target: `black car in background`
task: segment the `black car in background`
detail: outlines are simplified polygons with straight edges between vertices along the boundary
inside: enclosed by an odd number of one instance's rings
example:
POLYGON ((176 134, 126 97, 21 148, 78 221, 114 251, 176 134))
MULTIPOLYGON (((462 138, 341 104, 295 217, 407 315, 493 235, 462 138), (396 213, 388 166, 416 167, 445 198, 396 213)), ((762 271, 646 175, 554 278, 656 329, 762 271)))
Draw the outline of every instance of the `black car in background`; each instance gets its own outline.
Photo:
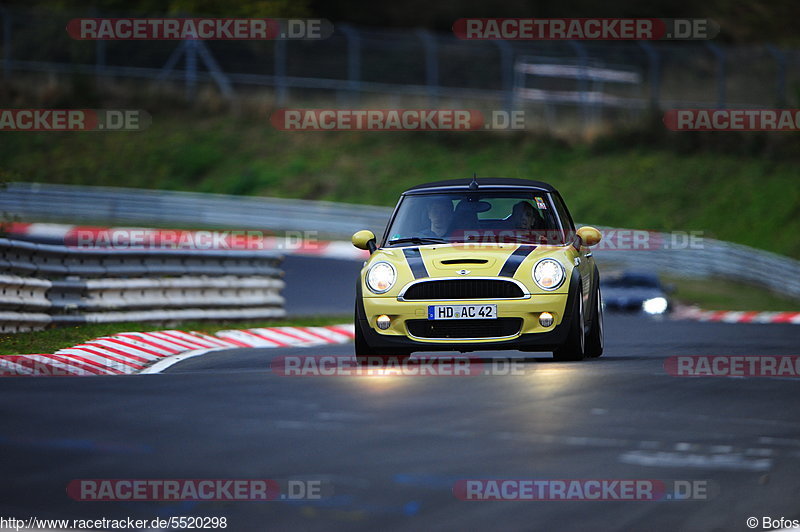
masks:
POLYGON ((616 274, 606 274, 602 277, 601 284, 602 298, 605 308, 611 311, 630 312, 642 312, 652 315, 662 315, 668 313, 672 307, 669 293, 673 292, 674 288, 668 285, 663 285, 656 274, 629 271, 616 274))

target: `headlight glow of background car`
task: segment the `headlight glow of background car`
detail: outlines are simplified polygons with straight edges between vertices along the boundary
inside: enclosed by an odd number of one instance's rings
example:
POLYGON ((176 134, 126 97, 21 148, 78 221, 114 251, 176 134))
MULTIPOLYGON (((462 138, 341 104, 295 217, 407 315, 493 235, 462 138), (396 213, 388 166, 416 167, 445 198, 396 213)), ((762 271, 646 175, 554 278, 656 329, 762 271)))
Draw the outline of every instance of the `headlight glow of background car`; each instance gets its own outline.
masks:
POLYGON ((391 289, 396 280, 396 273, 395 269, 390 263, 381 261, 371 266, 366 275, 366 282, 369 289, 374 293, 379 294, 384 293, 391 289))
POLYGON ((649 314, 662 314, 667 311, 668 306, 668 302, 666 298, 662 297, 657 297, 648 299, 643 302, 642 307, 645 312, 649 314))
POLYGON ((555 290, 562 284, 565 278, 565 274, 564 267, 556 259, 546 258, 539 261, 533 268, 533 278, 537 285, 544 290, 555 290))

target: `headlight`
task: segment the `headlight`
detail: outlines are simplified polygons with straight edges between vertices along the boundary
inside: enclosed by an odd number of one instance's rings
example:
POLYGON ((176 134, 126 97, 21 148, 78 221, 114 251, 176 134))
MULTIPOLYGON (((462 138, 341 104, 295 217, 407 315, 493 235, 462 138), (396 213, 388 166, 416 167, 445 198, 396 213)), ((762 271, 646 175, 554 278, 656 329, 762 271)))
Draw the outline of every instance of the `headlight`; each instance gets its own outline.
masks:
POLYGON ((384 293, 391 289, 395 282, 396 278, 396 272, 394 267, 388 262, 376 262, 368 271, 366 277, 366 282, 369 289, 374 293, 379 294, 384 293))
POLYGON ((564 268, 558 260, 546 258, 539 261, 533 268, 533 278, 537 285, 544 290, 555 290, 562 284, 565 278, 565 273, 564 268))
POLYGON ((668 302, 666 298, 662 297, 657 297, 648 299, 643 302, 642 307, 645 312, 649 314, 662 314, 667 311, 668 306, 668 302))

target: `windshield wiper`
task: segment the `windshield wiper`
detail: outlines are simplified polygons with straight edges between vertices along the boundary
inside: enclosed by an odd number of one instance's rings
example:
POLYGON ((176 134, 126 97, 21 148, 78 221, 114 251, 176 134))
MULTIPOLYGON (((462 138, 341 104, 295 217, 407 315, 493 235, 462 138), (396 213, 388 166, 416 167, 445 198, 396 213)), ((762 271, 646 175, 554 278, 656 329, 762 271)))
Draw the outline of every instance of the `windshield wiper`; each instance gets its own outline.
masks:
POLYGON ((408 243, 421 245, 424 244, 447 243, 449 242, 444 239, 440 238, 428 237, 408 237, 404 238, 392 239, 387 242, 391 245, 396 244, 408 243))

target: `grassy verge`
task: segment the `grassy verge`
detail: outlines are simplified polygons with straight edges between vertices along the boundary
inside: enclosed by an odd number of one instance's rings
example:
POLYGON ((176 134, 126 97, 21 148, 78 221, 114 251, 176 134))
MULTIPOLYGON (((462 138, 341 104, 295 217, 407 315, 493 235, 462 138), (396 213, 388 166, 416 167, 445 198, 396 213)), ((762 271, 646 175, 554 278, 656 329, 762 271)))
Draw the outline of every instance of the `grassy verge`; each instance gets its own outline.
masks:
POLYGON ((345 316, 324 316, 254 322, 221 323, 217 322, 187 322, 174 327, 168 327, 146 323, 124 323, 88 324, 71 327, 49 329, 44 331, 9 334, 0 334, 0 355, 19 354, 52 353, 60 349, 70 347, 95 338, 123 332, 138 331, 144 332, 167 329, 192 330, 210 333, 229 328, 243 328, 289 326, 319 326, 349 323, 353 320, 351 315, 345 316))
POLYGON ((722 279, 700 280, 691 280, 664 276, 663 280, 667 283, 673 284, 676 288, 674 299, 682 304, 698 306, 706 310, 776 311, 800 311, 800 302, 768 291, 763 288, 722 279))

